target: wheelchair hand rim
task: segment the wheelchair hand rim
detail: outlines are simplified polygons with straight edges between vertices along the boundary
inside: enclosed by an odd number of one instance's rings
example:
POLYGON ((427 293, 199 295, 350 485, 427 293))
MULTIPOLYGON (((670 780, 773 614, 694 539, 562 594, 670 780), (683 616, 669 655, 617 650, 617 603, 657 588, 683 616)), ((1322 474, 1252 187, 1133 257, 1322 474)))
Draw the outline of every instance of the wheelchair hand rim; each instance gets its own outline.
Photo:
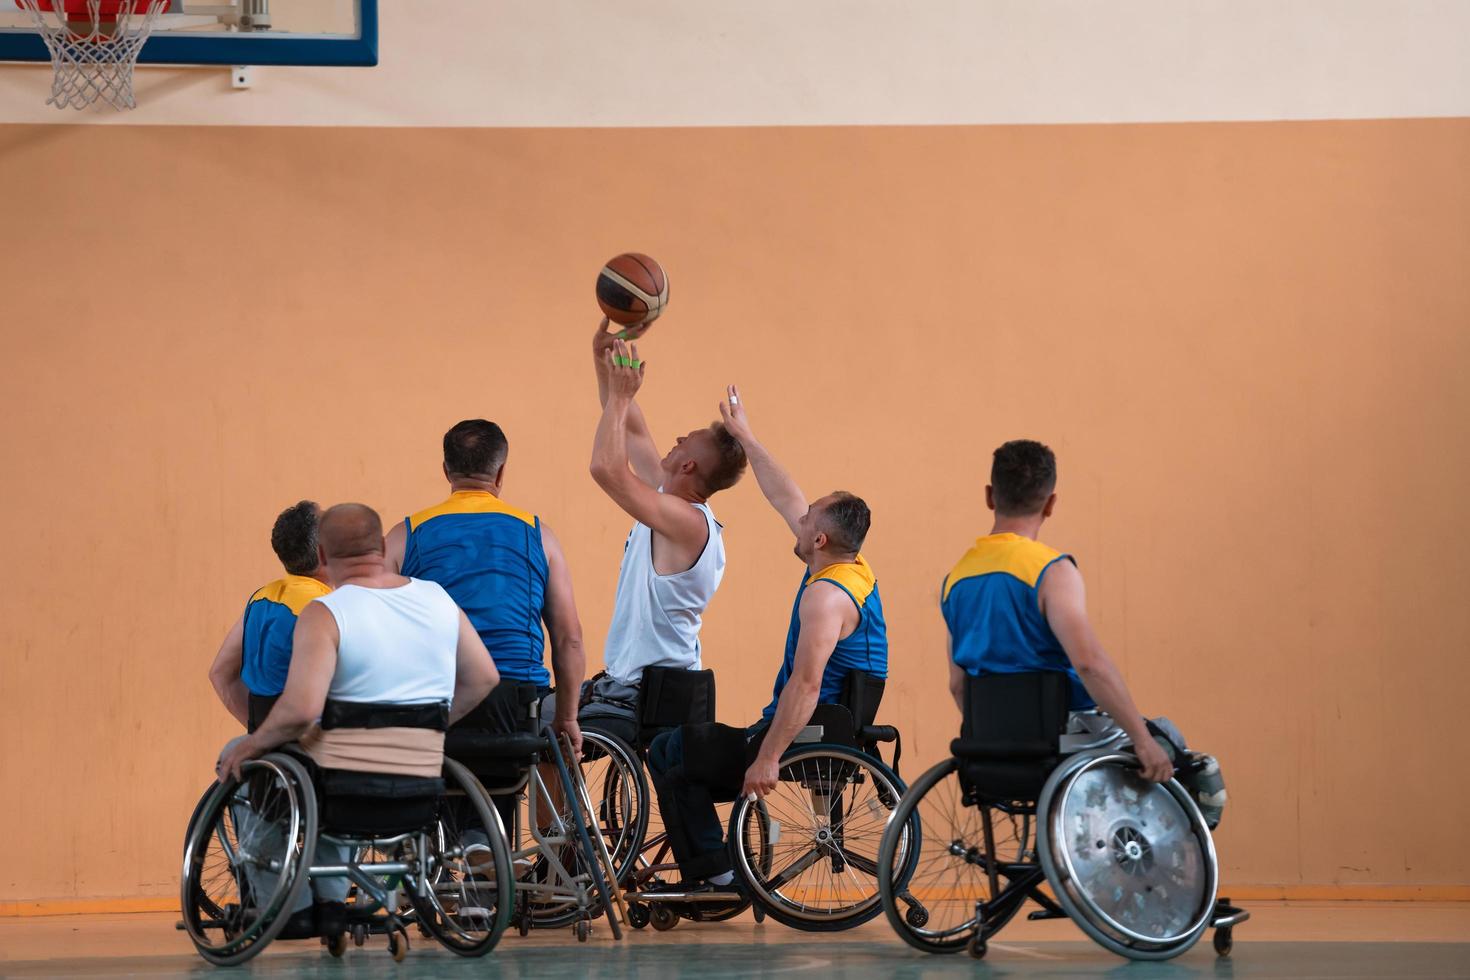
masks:
POLYGON ((1112 764, 1136 769, 1138 760, 1131 753, 1102 750, 1077 754, 1063 762, 1048 779, 1040 799, 1036 824, 1038 856, 1049 883, 1053 885, 1059 902, 1079 926, 1122 955, 1174 956, 1193 945, 1209 926, 1218 885, 1218 865, 1214 846, 1201 814, 1186 790, 1174 779, 1158 786, 1170 794, 1186 815, 1192 833, 1201 846, 1206 882, 1197 912, 1187 928, 1170 937, 1149 936, 1127 927, 1099 906, 1088 893, 1076 886, 1079 876, 1069 849, 1053 845, 1063 839, 1060 824, 1067 800, 1079 777, 1089 770, 1112 764))

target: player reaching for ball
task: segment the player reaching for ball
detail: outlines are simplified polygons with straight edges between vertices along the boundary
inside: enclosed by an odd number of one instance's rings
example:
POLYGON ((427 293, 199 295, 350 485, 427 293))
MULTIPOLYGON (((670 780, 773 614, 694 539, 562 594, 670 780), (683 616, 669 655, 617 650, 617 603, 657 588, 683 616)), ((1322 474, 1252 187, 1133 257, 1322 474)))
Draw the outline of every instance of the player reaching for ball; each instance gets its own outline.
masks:
MULTIPOLYGON (((598 484, 635 522, 625 545, 616 589, 614 610, 604 650, 606 672, 591 681, 582 718, 600 721, 613 732, 632 740, 638 688, 645 667, 701 668, 700 628, 702 617, 723 576, 725 556, 720 527, 707 503, 713 495, 736 484, 746 468, 745 452, 721 421, 679 436, 667 454, 660 455, 636 399, 648 365, 639 361, 637 348, 610 331, 608 319, 603 319, 593 339, 593 355, 602 414, 595 437, 589 472, 598 484)), ((641 336, 647 326, 629 330, 628 335, 641 336)))

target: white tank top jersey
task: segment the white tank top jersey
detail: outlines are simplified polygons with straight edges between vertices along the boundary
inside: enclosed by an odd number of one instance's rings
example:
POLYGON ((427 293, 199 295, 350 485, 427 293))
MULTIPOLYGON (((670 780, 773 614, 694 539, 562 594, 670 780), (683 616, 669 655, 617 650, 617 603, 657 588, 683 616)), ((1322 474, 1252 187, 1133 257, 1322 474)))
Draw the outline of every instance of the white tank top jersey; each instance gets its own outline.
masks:
POLYGON ((460 610, 440 584, 412 578, 406 585, 390 589, 372 589, 348 584, 316 600, 329 609, 336 621, 340 635, 337 666, 328 693, 329 698, 344 701, 395 704, 416 704, 452 700, 454 694, 460 610))
POLYGON ((654 666, 699 669, 701 665, 700 631, 703 613, 722 580, 726 561, 721 528, 707 504, 693 504, 704 514, 709 529, 706 544, 698 560, 688 570, 670 575, 657 575, 652 562, 652 529, 641 523, 635 523, 628 537, 619 572, 614 609, 604 652, 606 671, 615 681, 632 686, 638 683, 645 667, 654 666))

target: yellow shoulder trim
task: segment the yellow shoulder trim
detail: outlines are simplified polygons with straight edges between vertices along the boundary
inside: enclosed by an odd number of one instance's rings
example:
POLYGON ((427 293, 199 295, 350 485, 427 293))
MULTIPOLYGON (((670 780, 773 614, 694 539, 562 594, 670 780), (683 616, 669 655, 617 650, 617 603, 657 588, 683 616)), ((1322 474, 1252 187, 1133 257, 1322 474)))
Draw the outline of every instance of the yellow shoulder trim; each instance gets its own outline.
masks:
POLYGON ((854 562, 833 564, 822 569, 808 579, 808 585, 824 579, 844 588, 861 608, 876 587, 876 577, 870 566, 860 554, 854 562))
POLYGON ((1039 542, 1012 534, 998 534, 980 538, 952 569, 945 581, 943 599, 947 598, 954 585, 965 579, 996 573, 1007 574, 1019 580, 1029 587, 1034 587, 1042 571, 1062 553, 1039 542))
POLYGON ((454 514, 502 514, 513 517, 533 527, 537 523, 534 515, 505 503, 491 493, 483 491, 456 491, 445 501, 435 506, 415 513, 409 519, 410 530, 415 529, 435 517, 454 514))
POLYGON ((250 601, 264 600, 287 606, 293 614, 299 616, 302 610, 313 600, 331 592, 330 587, 314 578, 287 574, 284 578, 276 580, 256 591, 252 596, 250 601))

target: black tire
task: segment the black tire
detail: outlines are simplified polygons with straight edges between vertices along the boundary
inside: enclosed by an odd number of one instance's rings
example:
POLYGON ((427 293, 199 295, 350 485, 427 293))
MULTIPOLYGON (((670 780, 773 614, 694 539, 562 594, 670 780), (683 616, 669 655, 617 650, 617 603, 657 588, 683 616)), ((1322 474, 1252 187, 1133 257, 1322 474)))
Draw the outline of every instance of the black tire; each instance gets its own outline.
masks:
POLYGON ((776 790, 755 807, 747 800, 737 800, 732 810, 728 836, 732 864, 755 905, 778 922, 803 931, 822 932, 850 929, 877 916, 882 909, 878 888, 881 829, 899 805, 906 786, 885 763, 858 750, 840 745, 812 744, 789 749, 781 759, 781 777, 776 790), (855 882, 863 896, 851 901, 834 899, 826 906, 798 900, 784 891, 787 885, 801 880, 816 867, 815 883, 801 888, 801 894, 811 894, 825 875, 829 886, 840 881, 843 889, 855 882), (812 817, 810 828, 802 827, 802 811, 813 816, 813 804, 820 801, 829 808, 828 824, 824 840, 821 819, 812 817), (761 830, 762 820, 782 824, 783 836, 774 843, 761 830), (789 862, 784 847, 795 843, 802 854, 789 862))
POLYGON ((650 916, 653 927, 656 931, 663 932, 671 930, 677 926, 680 917, 665 903, 661 902, 651 905, 650 916))
MULTIPOLYGON (((966 851, 983 847, 979 809, 965 805, 958 760, 951 757, 923 772, 905 794, 884 836, 879 861, 885 872, 878 880, 883 907, 890 926, 907 944, 926 953, 951 954, 966 950, 978 932, 972 902, 992 900, 983 866, 956 859, 949 847, 957 841, 966 845, 966 851), (901 841, 899 830, 911 824, 907 876, 893 874, 893 866, 901 841), (930 892, 961 896, 951 908, 922 902, 930 892)), ((1006 835, 997 828, 997 850, 1005 840, 1017 854, 1000 856, 1020 860, 1026 849, 1030 820, 1012 817, 1012 834, 1006 835)), ((1004 919, 987 921, 987 936, 995 933, 1020 909, 1018 904, 1004 919)))
POLYGON ((447 758, 443 761, 447 795, 442 802, 436 835, 431 847, 434 865, 429 876, 430 894, 412 896, 415 914, 421 927, 427 930, 440 945, 463 957, 480 957, 494 948, 510 923, 514 908, 514 880, 511 857, 500 818, 483 786, 463 765, 447 758), (461 835, 465 828, 456 826, 459 815, 469 814, 485 831, 495 880, 487 888, 482 878, 466 875, 461 835), (488 920, 481 911, 487 899, 495 903, 488 920), (467 906, 478 910, 472 916, 460 913, 467 906), (455 804, 461 799, 468 804, 467 808, 455 804))
MULTIPOLYGON (((286 926, 293 908, 306 888, 318 830, 318 813, 314 789, 302 765, 285 754, 272 753, 243 765, 244 783, 254 798, 237 794, 243 784, 231 778, 216 784, 199 806, 186 835, 181 890, 181 906, 185 929, 200 955, 215 966, 233 966, 247 961, 264 949, 286 926), (225 844, 237 853, 249 853, 250 841, 241 849, 237 820, 245 807, 255 827, 272 827, 280 834, 284 855, 281 871, 269 895, 252 896, 247 871, 232 862, 225 844), (266 904, 247 919, 244 909, 247 900, 253 905, 263 899, 266 904), (216 915, 230 916, 232 908, 238 929, 228 928, 216 915), (228 890, 240 901, 231 903, 224 894, 228 890), (219 849, 215 862, 209 859, 216 845, 219 849)), ((251 830, 246 833, 257 838, 263 831, 251 830)))

